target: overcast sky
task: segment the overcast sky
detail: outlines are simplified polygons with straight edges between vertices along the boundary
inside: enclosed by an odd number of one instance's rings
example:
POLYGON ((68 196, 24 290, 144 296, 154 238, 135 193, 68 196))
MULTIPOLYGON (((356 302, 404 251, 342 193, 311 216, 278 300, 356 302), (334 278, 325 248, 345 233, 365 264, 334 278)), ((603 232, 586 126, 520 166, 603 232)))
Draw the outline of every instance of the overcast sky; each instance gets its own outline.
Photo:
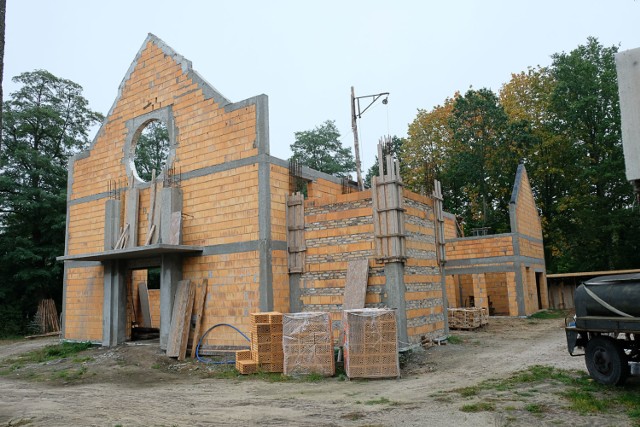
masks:
POLYGON ((417 109, 431 109, 459 90, 487 87, 497 92, 513 73, 526 70, 528 66, 549 65, 551 54, 569 51, 586 42, 588 36, 596 36, 604 46, 618 45, 622 51, 640 46, 640 2, 635 0, 439 1, 274 1, 116 0, 104 1, 74 0, 7 0, 4 82, 4 98, 16 89, 10 78, 24 71, 43 69, 81 84, 92 109, 106 113, 114 102, 119 85, 148 33, 153 33, 193 63, 193 68, 233 103, 263 93, 269 97, 271 155, 287 160, 295 131, 310 130, 328 120, 335 120, 345 146, 353 147, 350 113, 350 87, 354 85, 357 97, 390 91, 388 104, 376 103, 358 121, 364 172, 373 163, 376 143, 385 134, 406 136, 408 124, 415 118, 417 109))

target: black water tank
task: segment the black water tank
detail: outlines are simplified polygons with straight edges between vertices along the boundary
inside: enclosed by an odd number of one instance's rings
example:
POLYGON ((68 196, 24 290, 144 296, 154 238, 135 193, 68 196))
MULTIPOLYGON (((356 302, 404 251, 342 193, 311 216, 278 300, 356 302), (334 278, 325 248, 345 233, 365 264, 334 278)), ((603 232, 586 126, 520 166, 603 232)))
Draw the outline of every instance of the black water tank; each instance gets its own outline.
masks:
POLYGON ((587 289, 593 293, 607 304, 616 309, 631 316, 640 317, 640 273, 622 275, 602 276, 594 278, 585 282, 576 289, 574 300, 575 304, 577 317, 588 316, 598 316, 617 317, 622 315, 611 310, 588 294, 587 289))

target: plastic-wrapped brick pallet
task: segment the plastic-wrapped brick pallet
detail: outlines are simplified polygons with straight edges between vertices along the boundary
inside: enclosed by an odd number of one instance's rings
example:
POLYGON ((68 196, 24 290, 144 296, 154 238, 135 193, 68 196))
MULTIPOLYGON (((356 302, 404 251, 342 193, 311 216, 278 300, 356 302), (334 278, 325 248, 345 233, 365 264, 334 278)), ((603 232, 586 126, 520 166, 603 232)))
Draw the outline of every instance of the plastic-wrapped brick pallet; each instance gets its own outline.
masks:
POLYGON ((327 376, 333 376, 335 372, 335 364, 331 321, 329 313, 323 312, 303 312, 303 313, 283 314, 283 341, 284 363, 284 374, 291 376, 315 373, 327 376))
POLYGON ((345 369, 346 375, 350 378, 375 378, 400 377, 398 352, 396 315, 394 310, 384 309, 371 309, 344 310, 343 315, 344 341, 343 345, 345 369))

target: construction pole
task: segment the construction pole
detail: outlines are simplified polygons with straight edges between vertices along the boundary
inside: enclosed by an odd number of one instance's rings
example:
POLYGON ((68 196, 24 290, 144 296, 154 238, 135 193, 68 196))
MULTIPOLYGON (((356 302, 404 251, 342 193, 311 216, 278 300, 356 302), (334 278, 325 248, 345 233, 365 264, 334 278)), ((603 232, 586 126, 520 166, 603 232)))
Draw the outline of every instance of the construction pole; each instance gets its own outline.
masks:
POLYGON ((352 124, 352 128, 354 136, 354 144, 355 156, 358 191, 363 191, 364 189, 361 170, 361 165, 360 156, 358 135, 357 126, 357 121, 355 105, 355 95, 354 88, 355 87, 351 86, 351 106, 352 124))

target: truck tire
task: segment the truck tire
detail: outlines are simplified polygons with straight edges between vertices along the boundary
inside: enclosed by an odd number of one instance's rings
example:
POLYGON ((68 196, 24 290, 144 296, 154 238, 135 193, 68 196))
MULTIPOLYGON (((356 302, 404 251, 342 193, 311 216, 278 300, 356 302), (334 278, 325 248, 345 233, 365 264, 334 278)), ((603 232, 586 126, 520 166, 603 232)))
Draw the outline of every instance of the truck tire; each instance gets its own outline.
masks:
POLYGON ((617 343, 615 339, 607 336, 596 336, 587 343, 585 354, 585 360, 586 366, 591 377, 596 381, 605 385, 623 385, 629 375, 630 370, 626 354, 621 346, 617 343))

